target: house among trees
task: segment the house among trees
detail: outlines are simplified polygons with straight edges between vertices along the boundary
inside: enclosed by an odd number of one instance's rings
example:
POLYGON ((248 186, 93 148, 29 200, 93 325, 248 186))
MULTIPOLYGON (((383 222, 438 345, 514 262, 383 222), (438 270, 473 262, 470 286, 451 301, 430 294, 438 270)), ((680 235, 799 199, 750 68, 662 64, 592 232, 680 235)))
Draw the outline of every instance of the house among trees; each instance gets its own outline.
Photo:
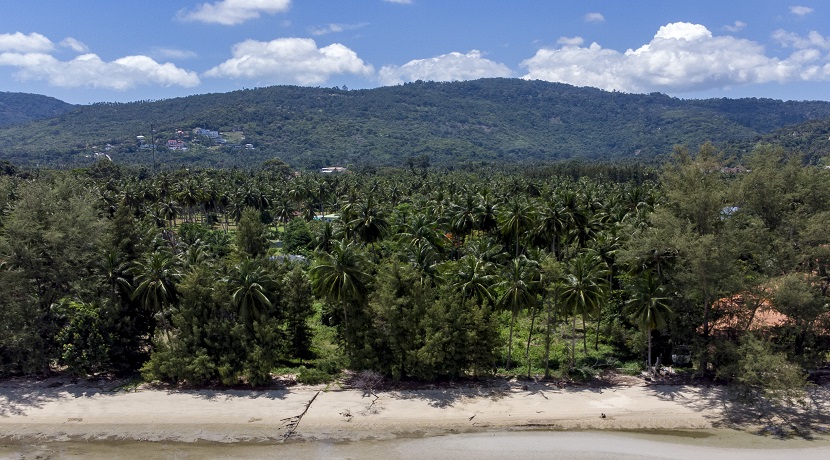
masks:
POLYGON ((168 149, 173 150, 179 150, 184 151, 188 149, 188 148, 185 142, 181 140, 172 139, 167 141, 167 145, 168 149))

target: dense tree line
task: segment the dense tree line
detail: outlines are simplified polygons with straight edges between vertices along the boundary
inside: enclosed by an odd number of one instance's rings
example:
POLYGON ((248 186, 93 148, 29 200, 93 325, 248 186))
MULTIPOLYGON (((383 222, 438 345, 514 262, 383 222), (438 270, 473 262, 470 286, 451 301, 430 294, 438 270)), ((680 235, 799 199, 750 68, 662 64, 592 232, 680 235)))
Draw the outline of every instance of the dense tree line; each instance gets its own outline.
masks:
POLYGON ((697 372, 731 380, 747 377, 740 364, 759 350, 796 375, 825 363, 830 346, 828 294, 830 251, 830 171, 803 165, 801 159, 776 148, 761 145, 745 159, 748 172, 725 171, 721 152, 708 143, 693 153, 682 147, 656 175, 612 165, 528 167, 511 170, 435 170, 423 162, 376 172, 294 176, 284 163, 272 160, 256 171, 224 169, 139 173, 105 161, 89 169, 0 176, 0 375, 40 374, 63 367, 79 375, 141 371, 146 378, 194 384, 266 384, 275 368, 302 364, 330 374, 342 368, 371 369, 395 378, 425 380, 505 373, 560 375, 621 362, 667 363, 682 349, 690 349, 697 372), (785 315, 780 323, 754 328, 753 317, 771 308, 785 315))

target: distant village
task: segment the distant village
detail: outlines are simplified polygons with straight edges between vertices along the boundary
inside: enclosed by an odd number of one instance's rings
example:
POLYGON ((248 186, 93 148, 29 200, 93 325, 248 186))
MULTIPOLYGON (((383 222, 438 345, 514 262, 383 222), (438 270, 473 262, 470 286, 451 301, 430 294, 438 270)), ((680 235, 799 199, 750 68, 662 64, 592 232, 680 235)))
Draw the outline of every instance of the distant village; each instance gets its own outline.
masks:
MULTIPOLYGON (((234 149, 238 149, 255 150, 253 143, 243 143, 239 141, 245 141, 245 137, 241 130, 234 130, 228 137, 233 137, 232 141, 226 138, 225 134, 218 131, 198 127, 189 131, 181 130, 177 130, 172 138, 168 139, 165 144, 167 149, 173 151, 186 151, 190 149, 192 144, 222 146, 234 149)), ((152 141, 148 143, 146 137, 142 135, 137 135, 136 139, 141 150, 149 150, 153 148, 152 141)))
MULTIPOLYGON (((148 151, 154 148, 163 150, 185 152, 193 148, 203 148, 220 147, 244 150, 257 150, 253 143, 244 143, 245 137, 241 128, 235 128, 226 133, 208 129, 198 127, 188 130, 177 129, 165 142, 163 136, 154 132, 155 139, 151 139, 144 135, 135 135, 138 150, 148 151)), ((84 157, 100 159, 105 158, 112 161, 110 154, 113 150, 117 151, 122 150, 117 146, 107 143, 103 149, 93 145, 93 154, 84 154, 84 157)), ((318 173, 323 174, 337 174, 349 172, 347 167, 333 166, 319 168, 318 173)))

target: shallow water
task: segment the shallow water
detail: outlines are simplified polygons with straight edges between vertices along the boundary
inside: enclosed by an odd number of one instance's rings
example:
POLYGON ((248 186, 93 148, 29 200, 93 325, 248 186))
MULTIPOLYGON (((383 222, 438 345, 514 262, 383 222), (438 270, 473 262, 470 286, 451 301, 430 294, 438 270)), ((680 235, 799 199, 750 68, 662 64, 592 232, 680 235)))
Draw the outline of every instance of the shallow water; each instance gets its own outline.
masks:
POLYGON ((658 431, 606 432, 497 432, 449 435, 425 438, 346 442, 292 442, 284 444, 264 443, 178 443, 122 441, 46 441, 0 441, 0 458, 19 459, 201 459, 208 458, 231 459, 239 458, 346 459, 415 459, 438 458, 486 460, 520 456, 527 458, 586 459, 670 459, 743 460, 805 458, 830 458, 830 440, 822 438, 811 441, 801 439, 781 440, 733 430, 693 430, 677 431, 662 430, 658 431))

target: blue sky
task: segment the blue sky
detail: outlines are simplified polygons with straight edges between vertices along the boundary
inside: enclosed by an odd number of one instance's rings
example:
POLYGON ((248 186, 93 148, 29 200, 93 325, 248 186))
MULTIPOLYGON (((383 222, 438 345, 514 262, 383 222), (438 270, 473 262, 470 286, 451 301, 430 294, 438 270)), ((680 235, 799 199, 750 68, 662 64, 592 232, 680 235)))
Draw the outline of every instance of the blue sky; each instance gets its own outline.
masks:
POLYGON ((786 1, 699 0, 692 2, 661 1, 423 0, 120 0, 4 0, 0 24, 0 90, 44 94, 74 103, 158 99, 280 84, 369 88, 419 80, 449 81, 491 77, 538 79, 633 93, 661 92, 683 98, 722 97, 764 97, 801 100, 830 100, 830 3, 804 0, 786 1))

